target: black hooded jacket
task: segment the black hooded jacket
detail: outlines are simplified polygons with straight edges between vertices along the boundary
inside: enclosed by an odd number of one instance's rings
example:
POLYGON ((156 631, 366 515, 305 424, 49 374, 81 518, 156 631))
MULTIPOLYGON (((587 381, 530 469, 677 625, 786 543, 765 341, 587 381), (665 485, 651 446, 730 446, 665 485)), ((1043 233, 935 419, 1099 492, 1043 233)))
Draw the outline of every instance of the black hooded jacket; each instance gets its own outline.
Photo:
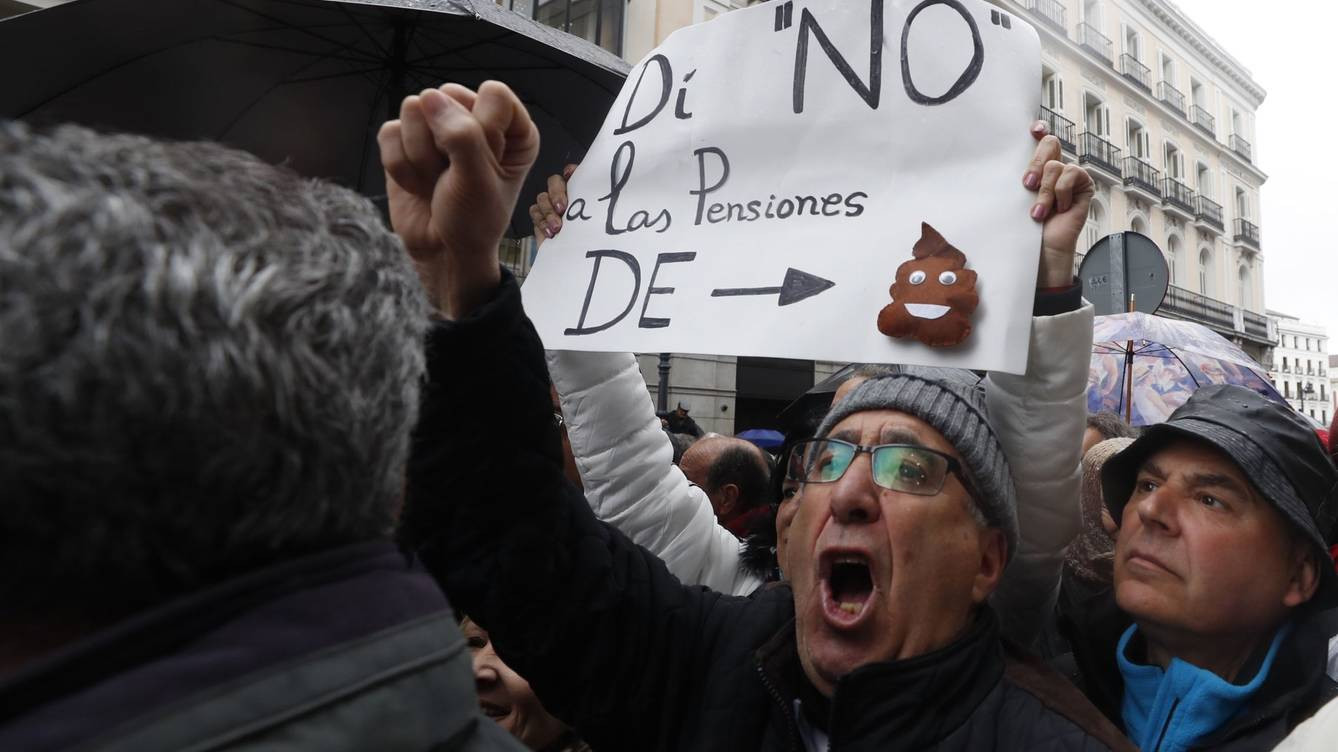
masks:
POLYGON ((746 599, 681 585, 658 559, 594 517, 578 490, 564 481, 540 341, 522 311, 515 281, 506 273, 495 299, 468 318, 436 327, 429 343, 429 379, 410 468, 411 484, 402 533, 455 603, 488 630, 503 660, 528 680, 543 704, 597 750, 804 750, 801 716, 830 733, 830 750, 1099 750, 1130 747, 1112 726, 1068 684, 1039 664, 1006 651, 994 615, 985 608, 964 636, 941 650, 914 659, 864 666, 840 680, 830 704, 815 693, 801 670, 795 646, 792 593, 784 584, 763 589, 746 599))

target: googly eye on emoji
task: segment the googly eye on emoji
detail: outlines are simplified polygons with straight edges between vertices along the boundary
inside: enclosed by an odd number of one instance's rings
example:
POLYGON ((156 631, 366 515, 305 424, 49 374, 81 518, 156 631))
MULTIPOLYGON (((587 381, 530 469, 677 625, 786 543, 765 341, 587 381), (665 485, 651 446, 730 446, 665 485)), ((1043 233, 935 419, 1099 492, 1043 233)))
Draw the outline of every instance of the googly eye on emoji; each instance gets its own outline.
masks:
POLYGON ((967 258, 964 253, 946 241, 940 233, 927 223, 922 222, 922 235, 913 247, 912 258, 899 266, 889 292, 892 302, 880 311, 877 321, 878 331, 892 338, 912 338, 932 347, 949 347, 961 344, 971 335, 972 317, 979 304, 976 271, 965 268, 967 258))

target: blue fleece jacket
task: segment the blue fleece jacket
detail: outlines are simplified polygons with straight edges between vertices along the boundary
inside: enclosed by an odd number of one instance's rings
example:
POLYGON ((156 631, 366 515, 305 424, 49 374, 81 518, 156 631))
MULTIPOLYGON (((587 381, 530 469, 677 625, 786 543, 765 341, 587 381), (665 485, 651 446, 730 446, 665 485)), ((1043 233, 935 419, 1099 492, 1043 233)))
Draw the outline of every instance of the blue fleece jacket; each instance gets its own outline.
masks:
POLYGON ((1284 625, 1275 636, 1257 674, 1245 684, 1231 684, 1212 672, 1175 658, 1165 670, 1157 666, 1135 664, 1128 659, 1127 647, 1137 629, 1136 625, 1126 630, 1118 644, 1117 661, 1124 680, 1122 714, 1127 735, 1144 752, 1177 752, 1190 749, 1193 744, 1214 731, 1233 717, 1259 688, 1267 677, 1282 642, 1290 630, 1290 625, 1284 625))

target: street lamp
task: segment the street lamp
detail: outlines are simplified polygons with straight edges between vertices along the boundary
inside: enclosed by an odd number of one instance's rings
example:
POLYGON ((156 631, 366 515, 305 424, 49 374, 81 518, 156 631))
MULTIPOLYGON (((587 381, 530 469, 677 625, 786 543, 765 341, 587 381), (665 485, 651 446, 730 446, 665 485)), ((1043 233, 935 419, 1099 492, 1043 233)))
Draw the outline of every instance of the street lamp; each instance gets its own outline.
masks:
POLYGON ((1298 392, 1301 399, 1301 414, 1306 415, 1305 403, 1306 399, 1315 399, 1315 393, 1313 383, 1306 383, 1306 384, 1303 392, 1298 392))

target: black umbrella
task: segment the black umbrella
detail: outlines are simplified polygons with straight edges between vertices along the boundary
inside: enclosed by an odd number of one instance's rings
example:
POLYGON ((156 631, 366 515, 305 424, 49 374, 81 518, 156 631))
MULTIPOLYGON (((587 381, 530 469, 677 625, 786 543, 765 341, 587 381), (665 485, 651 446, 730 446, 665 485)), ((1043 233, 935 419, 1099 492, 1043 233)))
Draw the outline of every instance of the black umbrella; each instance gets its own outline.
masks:
MULTIPOLYGON (((385 192, 375 135, 383 120, 396 116, 402 97, 448 81, 473 87, 490 78, 505 81, 524 100, 541 132, 543 148, 522 196, 527 200, 541 190, 546 176, 579 159, 598 130, 629 69, 623 60, 592 44, 504 9, 490 0, 79 0, 0 21, 0 116, 41 123, 72 122, 175 139, 209 139, 227 143, 310 176, 328 178, 379 199, 385 192)), ((512 236, 531 234, 525 199, 511 221, 512 236)))

